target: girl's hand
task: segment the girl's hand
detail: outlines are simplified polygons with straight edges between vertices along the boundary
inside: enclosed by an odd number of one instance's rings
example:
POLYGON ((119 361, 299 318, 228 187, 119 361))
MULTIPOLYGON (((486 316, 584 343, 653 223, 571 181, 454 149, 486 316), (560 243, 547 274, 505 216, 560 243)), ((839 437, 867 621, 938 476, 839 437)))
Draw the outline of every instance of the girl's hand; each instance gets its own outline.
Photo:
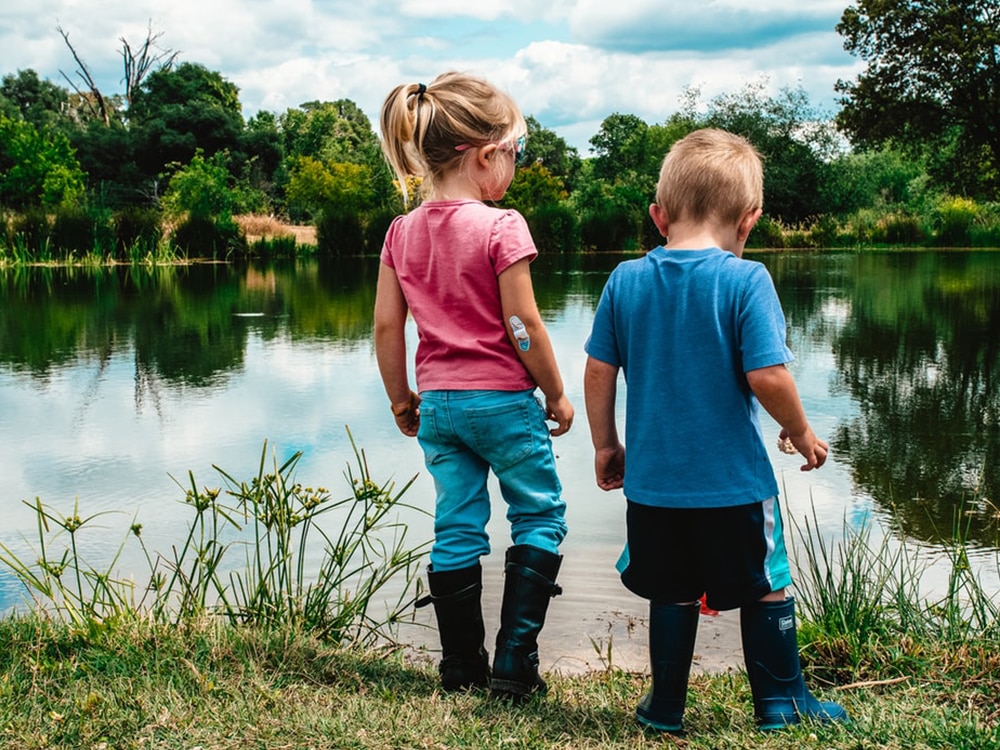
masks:
POLYGON ((574 414, 574 408, 564 393, 559 398, 554 400, 546 399, 546 419, 557 423, 557 427, 550 429, 550 435, 554 436, 558 436, 568 432, 572 425, 574 414))
POLYGON ((411 390, 409 400, 407 401, 391 404, 391 409, 397 426, 402 433, 407 436, 412 437, 416 436, 419 428, 420 416, 419 405, 421 400, 418 394, 411 390))

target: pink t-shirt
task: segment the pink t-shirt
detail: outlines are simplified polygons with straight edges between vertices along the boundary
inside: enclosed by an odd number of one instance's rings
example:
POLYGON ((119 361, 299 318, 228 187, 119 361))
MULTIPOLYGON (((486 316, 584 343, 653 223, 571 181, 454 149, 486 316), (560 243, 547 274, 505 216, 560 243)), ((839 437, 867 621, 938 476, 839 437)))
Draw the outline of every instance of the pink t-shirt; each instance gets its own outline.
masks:
POLYGON ((528 390, 536 385, 509 341, 502 318, 498 276, 512 264, 524 258, 533 259, 538 254, 525 221, 518 212, 490 207, 476 200, 427 201, 413 211, 394 220, 387 233, 380 261, 394 269, 419 335, 415 361, 417 390, 528 390))

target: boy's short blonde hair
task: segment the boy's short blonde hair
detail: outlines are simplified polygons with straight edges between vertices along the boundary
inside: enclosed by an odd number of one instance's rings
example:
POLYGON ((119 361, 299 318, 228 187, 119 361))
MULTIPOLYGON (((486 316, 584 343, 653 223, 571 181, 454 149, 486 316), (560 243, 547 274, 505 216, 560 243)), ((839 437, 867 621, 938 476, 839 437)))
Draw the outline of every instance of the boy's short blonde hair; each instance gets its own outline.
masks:
POLYGON ((674 144, 665 157, 660 172, 656 194, 657 204, 666 211, 671 221, 686 220, 697 222, 715 220, 726 224, 737 223, 746 211, 763 207, 763 168, 761 155, 745 138, 719 129, 705 128, 691 133, 674 144))

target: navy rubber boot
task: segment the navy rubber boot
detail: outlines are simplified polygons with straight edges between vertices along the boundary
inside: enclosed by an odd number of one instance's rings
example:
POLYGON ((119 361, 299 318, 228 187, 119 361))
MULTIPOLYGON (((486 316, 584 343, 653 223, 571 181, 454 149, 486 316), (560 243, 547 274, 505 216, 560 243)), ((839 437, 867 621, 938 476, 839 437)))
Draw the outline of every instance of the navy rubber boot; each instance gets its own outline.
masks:
POLYGON ((804 682, 799 659, 793 598, 778 602, 759 602, 741 608, 741 632, 745 663, 753 697, 756 721, 761 730, 768 731, 799 723, 804 718, 826 723, 850 721, 847 713, 838 703, 818 701, 810 692, 804 682))
POLYGON ((699 601, 693 604, 679 604, 650 602, 649 635, 649 651, 651 664, 652 686, 639 702, 635 712, 638 723, 655 730, 677 734, 683 733, 683 716, 686 702, 688 681, 698 627, 701 606, 699 601))
POLYGON ((543 626, 550 599, 560 594, 562 589, 554 582, 563 556, 528 545, 515 545, 506 550, 505 581, 501 610, 500 628, 497 635, 491 682, 491 692, 502 697, 523 698, 535 692, 543 692, 548 688, 538 672, 539 664, 537 638, 543 626))
POLYGON ((428 567, 429 595, 416 603, 417 608, 433 603, 442 647, 442 658, 439 666, 442 688, 447 691, 489 687, 489 657, 484 647, 485 629, 481 608, 482 566, 478 564, 458 570, 437 572, 428 567))

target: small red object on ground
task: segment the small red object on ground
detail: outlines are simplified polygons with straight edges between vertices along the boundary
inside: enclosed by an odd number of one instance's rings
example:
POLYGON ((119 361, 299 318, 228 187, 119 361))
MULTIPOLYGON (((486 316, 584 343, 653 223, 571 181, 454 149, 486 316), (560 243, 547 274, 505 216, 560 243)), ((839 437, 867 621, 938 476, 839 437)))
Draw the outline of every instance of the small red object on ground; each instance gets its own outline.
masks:
POLYGON ((715 610, 708 607, 706 601, 706 596, 707 595, 703 594, 700 600, 701 604, 701 614, 713 616, 717 616, 719 614, 718 610, 715 610))

